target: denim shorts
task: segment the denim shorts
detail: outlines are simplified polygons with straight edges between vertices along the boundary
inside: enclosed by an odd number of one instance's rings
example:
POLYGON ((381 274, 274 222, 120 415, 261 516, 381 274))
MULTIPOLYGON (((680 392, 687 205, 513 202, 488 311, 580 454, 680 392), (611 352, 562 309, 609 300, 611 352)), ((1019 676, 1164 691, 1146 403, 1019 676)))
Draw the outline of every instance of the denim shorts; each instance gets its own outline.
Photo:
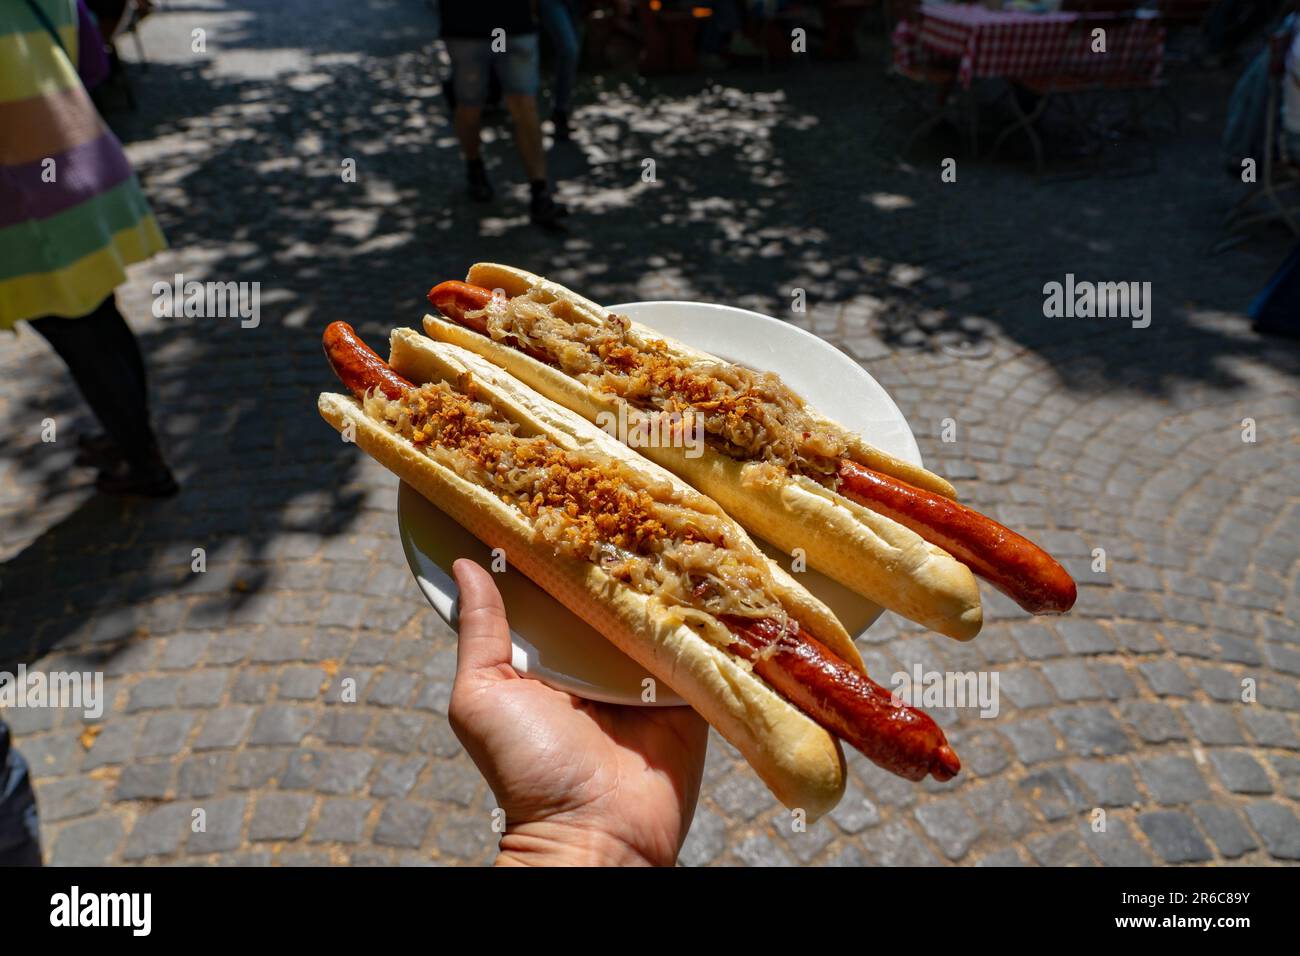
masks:
POLYGON ((492 50, 492 40, 472 38, 444 38, 451 62, 453 81, 457 104, 472 107, 481 107, 487 98, 489 86, 489 70, 495 70, 504 95, 536 95, 539 87, 539 53, 538 34, 509 35, 505 40, 505 51, 498 53, 492 50))

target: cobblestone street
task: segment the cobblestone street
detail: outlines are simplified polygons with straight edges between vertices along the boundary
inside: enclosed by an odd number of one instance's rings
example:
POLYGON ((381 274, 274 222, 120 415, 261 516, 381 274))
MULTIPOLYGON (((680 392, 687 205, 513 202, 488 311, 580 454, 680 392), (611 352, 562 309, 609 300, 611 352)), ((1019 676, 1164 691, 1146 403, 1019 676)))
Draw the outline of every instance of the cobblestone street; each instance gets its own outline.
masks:
POLYGON ((862 363, 906 413, 928 466, 956 483, 964 499, 1060 555, 1081 585, 1070 616, 1035 620, 986 586, 984 632, 964 646, 886 614, 859 643, 877 681, 901 670, 997 670, 1002 712, 936 711, 966 769, 951 783, 907 784, 850 752, 851 785, 839 809, 802 833, 736 752, 713 735, 698 814, 680 859, 684 865, 1019 865, 1268 864, 1300 861, 1300 354, 1294 344, 1253 334, 1245 310, 1293 243, 1283 232, 1262 232, 1218 257, 1206 254, 1237 191, 1219 162, 1218 141, 1233 75, 1193 70, 1175 84, 1184 122, 1159 140, 1156 173, 1037 183, 1024 161, 972 159, 938 135, 902 163, 896 155, 918 120, 884 72, 884 40, 874 33, 861 61, 669 78, 582 75, 573 141, 549 153, 560 196, 574 209, 568 236, 548 236, 528 224, 526 184, 503 116, 493 118, 485 153, 497 201, 471 205, 444 100, 432 15, 423 2, 193 0, 165 6, 140 28, 149 69, 123 44, 139 107, 110 112, 171 245, 119 288, 118 303, 142 339, 160 432, 184 490, 162 504, 96 497, 92 471, 72 468, 75 435, 97 430, 59 360, 26 328, 0 347, 0 669, 103 670, 109 703, 98 721, 71 710, 8 709, 3 715, 35 774, 46 863, 475 864, 493 859, 492 795, 446 723, 456 639, 416 590, 396 534, 396 479, 339 438, 316 414, 316 393, 334 387, 318 343, 325 324, 343 318, 376 343, 395 325, 418 326, 427 289, 481 259, 522 265, 601 302, 690 298, 750 307, 809 328, 862 363), (1043 285, 1066 278, 1151 282, 1152 322, 1043 317, 1043 285), (152 284, 185 279, 261 282, 261 320, 154 318, 152 284), (957 183, 940 181, 940 159, 958 156, 957 183), (360 703, 339 703, 344 678, 356 679, 360 703), (207 52, 190 52, 193 28, 206 29, 207 52), (207 832, 191 833, 193 808, 206 809, 207 832), (807 313, 791 312, 793 290, 806 289, 807 313), (44 419, 57 421, 59 441, 42 442, 44 419), (1107 810, 1105 833, 1089 827, 1095 807, 1107 810), (206 573, 191 572, 194 548, 206 551, 206 573), (643 159, 655 159, 656 182, 642 182, 643 159))

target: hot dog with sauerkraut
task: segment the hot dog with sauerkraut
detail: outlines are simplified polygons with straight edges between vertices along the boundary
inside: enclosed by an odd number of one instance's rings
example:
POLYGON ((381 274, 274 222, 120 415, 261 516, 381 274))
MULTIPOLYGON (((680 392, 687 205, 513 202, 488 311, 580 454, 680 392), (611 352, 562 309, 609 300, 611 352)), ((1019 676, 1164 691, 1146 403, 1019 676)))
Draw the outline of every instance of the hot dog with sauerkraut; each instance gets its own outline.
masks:
POLYGON ((817 816, 833 807, 844 788, 843 757, 835 740, 842 738, 884 768, 912 780, 951 778, 961 768, 941 729, 926 714, 903 704, 869 678, 851 641, 829 610, 767 558, 736 523, 711 500, 476 355, 405 329, 393 332, 389 362, 375 354, 342 322, 325 330, 324 350, 349 395, 322 394, 320 413, 338 430, 350 429, 358 445, 493 547, 504 547, 507 559, 688 701, 744 754, 780 800, 817 816))

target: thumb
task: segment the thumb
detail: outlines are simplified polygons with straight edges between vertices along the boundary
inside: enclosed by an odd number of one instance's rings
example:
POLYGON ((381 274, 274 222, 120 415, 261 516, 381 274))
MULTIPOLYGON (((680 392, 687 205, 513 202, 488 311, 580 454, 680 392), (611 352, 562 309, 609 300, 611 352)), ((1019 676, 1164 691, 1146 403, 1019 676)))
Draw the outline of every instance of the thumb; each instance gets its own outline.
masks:
POLYGON ((452 573, 459 590, 458 625, 457 681, 468 678, 478 680, 517 676, 510 666, 512 648, 506 614, 500 593, 490 574, 475 562, 463 558, 453 562, 452 573))

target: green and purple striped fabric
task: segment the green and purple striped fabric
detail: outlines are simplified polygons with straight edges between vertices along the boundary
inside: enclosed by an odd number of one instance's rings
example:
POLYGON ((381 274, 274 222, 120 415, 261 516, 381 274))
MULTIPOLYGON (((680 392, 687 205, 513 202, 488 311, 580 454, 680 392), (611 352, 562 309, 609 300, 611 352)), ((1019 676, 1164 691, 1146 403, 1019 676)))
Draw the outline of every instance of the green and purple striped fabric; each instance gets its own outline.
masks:
POLYGON ((18 320, 51 315, 74 317, 89 313, 126 277, 125 268, 165 247, 165 241, 118 139, 103 123, 77 75, 77 10, 75 0, 34 0, 49 20, 47 27, 24 0, 0 2, 0 328, 10 328, 18 320), (57 31, 59 44, 49 30, 57 31))

